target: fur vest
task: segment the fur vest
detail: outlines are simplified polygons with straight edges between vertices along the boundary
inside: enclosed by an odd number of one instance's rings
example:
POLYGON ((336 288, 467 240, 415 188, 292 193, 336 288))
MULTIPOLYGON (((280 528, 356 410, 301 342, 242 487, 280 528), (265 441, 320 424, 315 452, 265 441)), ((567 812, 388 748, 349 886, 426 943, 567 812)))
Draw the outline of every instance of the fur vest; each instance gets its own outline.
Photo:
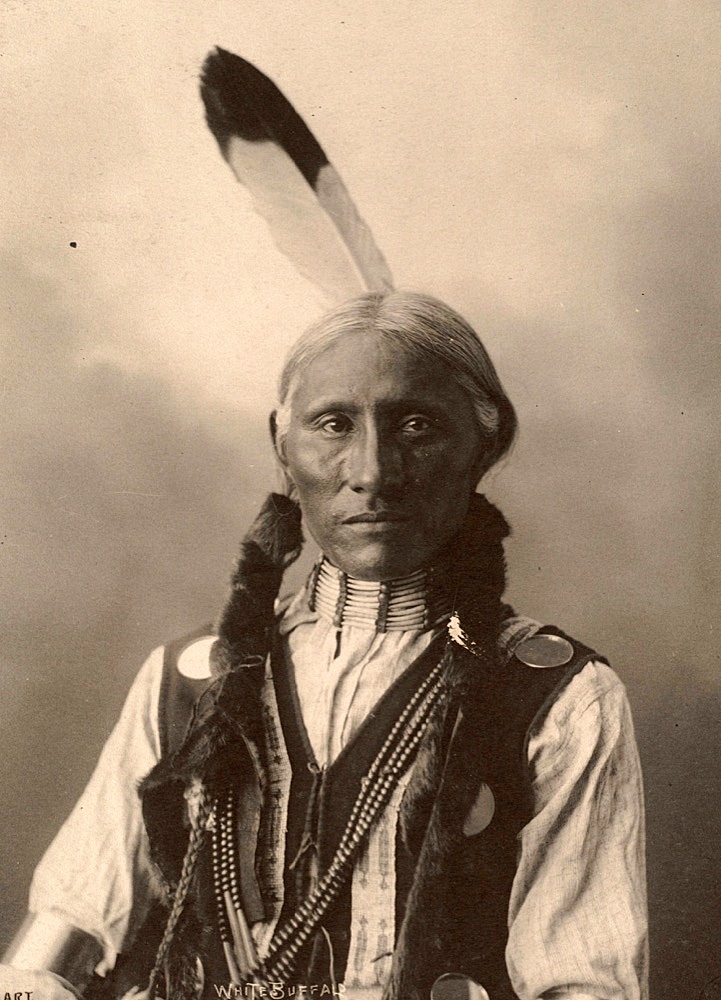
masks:
MULTIPOLYGON (((532 816, 531 788, 527 765, 527 742, 560 691, 589 660, 599 658, 590 649, 564 636, 571 643, 572 659, 560 666, 536 669, 523 661, 524 642, 504 649, 494 668, 473 652, 453 644, 446 651, 450 696, 430 723, 420 748, 400 810, 397 864, 408 876, 399 879, 397 913, 402 914, 384 1000, 427 1000, 434 980, 445 972, 461 973, 484 985, 492 1000, 514 1000, 505 964, 508 903, 517 861, 519 832, 532 816)), ((207 859, 199 868, 195 902, 182 921, 172 955, 173 1000, 196 995, 194 977, 198 959, 205 965, 209 996, 215 996, 210 983, 229 980, 221 970, 213 906, 210 866, 207 859)), ((177 882, 188 837, 184 779, 154 774, 144 783, 143 803, 153 856, 169 891, 177 882)), ((178 657, 197 634, 167 646, 162 683, 160 721, 165 761, 177 760, 191 713, 198 712, 209 682, 189 680, 177 670, 178 657)), ((263 775, 257 770, 258 758, 244 729, 242 704, 226 705, 232 723, 205 762, 204 774, 217 788, 226 783, 229 773, 253 775, 251 796, 262 797, 263 775)), ((160 907, 138 938, 138 946, 118 965, 116 997, 131 985, 145 982, 166 915, 160 907)), ((543 628, 541 634, 563 636, 557 629, 543 628)), ((319 981, 316 967, 311 981, 319 981)))

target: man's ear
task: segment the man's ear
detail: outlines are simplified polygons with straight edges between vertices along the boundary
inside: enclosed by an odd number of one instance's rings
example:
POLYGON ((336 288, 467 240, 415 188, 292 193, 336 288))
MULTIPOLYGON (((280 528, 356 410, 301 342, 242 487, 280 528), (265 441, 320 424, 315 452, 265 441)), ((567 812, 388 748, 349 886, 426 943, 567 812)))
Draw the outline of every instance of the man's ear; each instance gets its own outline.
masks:
POLYGON ((277 451, 277 410, 272 410, 269 416, 269 429, 274 449, 277 451))
POLYGON ((478 444, 474 461, 472 465, 472 477, 474 481, 473 490, 474 491, 489 468, 489 458, 487 445, 482 439, 478 444))
POLYGON ((270 414, 269 419, 269 429, 274 450, 277 458, 283 469, 287 472, 287 462, 282 440, 279 437, 277 418, 277 411, 273 410, 270 414))
POLYGON ((289 473, 287 460, 283 445, 283 441, 279 437, 277 418, 277 410, 270 413, 269 422, 269 428, 275 454, 278 461, 283 482, 282 491, 289 497, 293 499, 295 495, 295 485, 289 473))

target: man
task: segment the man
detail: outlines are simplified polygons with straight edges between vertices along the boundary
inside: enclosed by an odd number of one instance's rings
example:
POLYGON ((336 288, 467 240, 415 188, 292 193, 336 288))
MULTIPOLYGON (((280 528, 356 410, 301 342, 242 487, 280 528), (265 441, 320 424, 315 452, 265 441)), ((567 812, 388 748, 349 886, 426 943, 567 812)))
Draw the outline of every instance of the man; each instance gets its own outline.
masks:
POLYGON ((622 685, 600 656, 557 631, 516 615, 502 600, 505 578, 502 543, 509 530, 501 514, 474 490, 482 475, 509 450, 515 431, 515 413, 477 336, 459 315, 430 297, 398 292, 361 296, 331 312, 301 338, 285 363, 271 431, 289 496, 272 496, 244 540, 216 637, 202 632, 154 654, 140 673, 86 792, 36 871, 29 905, 36 919, 13 952, 15 966, 53 970, 78 988, 99 959, 107 996, 148 986, 151 997, 347 995, 358 1000, 480 998, 636 1000, 646 997, 647 957, 641 783, 630 715, 622 685), (306 586, 290 600, 276 601, 283 571, 301 550, 300 513, 321 554, 306 586))

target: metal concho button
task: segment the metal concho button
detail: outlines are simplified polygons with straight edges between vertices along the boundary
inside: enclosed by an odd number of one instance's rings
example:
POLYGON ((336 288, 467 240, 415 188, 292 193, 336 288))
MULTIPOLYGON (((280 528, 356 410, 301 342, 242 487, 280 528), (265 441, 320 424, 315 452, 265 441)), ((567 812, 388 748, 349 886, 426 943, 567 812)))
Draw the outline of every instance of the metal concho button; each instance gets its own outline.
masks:
POLYGON ((529 667, 538 668, 548 668, 557 667, 567 664, 573 658, 574 650, 571 643, 560 636, 548 634, 537 634, 521 642, 515 651, 516 658, 529 667))
POLYGON ((207 636, 197 640, 181 652, 177 662, 177 670, 183 676, 192 680, 204 680, 210 678, 211 674, 210 657, 211 650, 216 641, 216 636, 207 636))
POLYGON ((463 832, 466 837, 477 835, 489 826, 495 813, 495 799, 492 791, 486 783, 481 783, 477 797, 464 822, 463 832))
POLYGON ((431 989, 430 996, 431 1000, 489 1000, 489 996, 486 990, 479 984, 469 977, 458 973, 445 973, 436 979, 431 989))

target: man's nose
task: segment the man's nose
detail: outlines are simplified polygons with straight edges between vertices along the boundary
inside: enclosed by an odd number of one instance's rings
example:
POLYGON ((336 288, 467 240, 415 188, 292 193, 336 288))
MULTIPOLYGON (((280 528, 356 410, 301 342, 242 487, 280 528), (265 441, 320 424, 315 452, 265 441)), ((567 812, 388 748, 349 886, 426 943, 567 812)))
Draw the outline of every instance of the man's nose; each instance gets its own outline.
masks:
POLYGON ((402 486, 403 476, 402 457, 397 443, 385 436, 374 426, 362 429, 353 442, 348 458, 348 485, 354 492, 382 495, 396 491, 402 486))

